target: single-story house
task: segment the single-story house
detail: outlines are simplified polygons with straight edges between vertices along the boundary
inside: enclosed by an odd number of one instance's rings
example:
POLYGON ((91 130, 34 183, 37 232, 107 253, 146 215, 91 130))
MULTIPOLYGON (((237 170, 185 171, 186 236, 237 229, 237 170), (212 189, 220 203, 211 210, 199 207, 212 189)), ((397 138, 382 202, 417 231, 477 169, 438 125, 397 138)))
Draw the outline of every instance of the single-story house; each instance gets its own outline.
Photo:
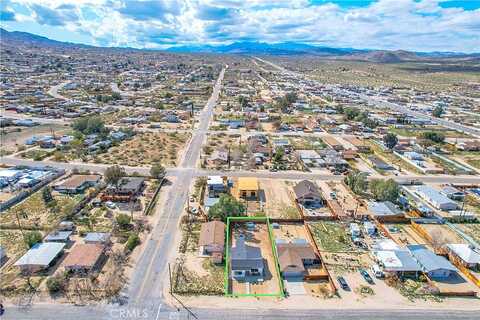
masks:
POLYGON ((322 203, 323 199, 318 188, 316 184, 310 181, 304 180, 295 185, 293 188, 296 198, 297 202, 305 206, 317 205, 322 203))
POLYGON ((209 176, 207 179, 208 197, 213 198, 219 197, 221 193, 228 193, 228 189, 226 184, 221 176, 209 176))
POLYGON ((276 244, 278 255, 278 259, 280 267, 280 271, 285 278, 292 277, 302 277, 307 274, 307 266, 316 265, 320 263, 319 257, 315 253, 310 244, 303 242, 281 243, 276 244))
POLYGON ((210 165, 218 165, 227 164, 229 159, 229 155, 228 150, 222 149, 217 149, 219 150, 215 150, 207 159, 207 163, 210 165))
POLYGON ((65 243, 51 242, 47 242, 43 243, 37 243, 30 248, 20 259, 16 261, 14 265, 19 267, 22 272, 36 272, 47 269, 54 264, 55 260, 61 255, 66 244, 65 243))
POLYGON ((86 189, 90 187, 97 185, 101 178, 99 175, 73 175, 66 179, 55 185, 54 185, 53 189, 59 192, 64 193, 73 194, 82 193, 86 189))
POLYGON ((237 181, 234 183, 233 190, 233 196, 239 200, 240 199, 256 200, 259 196, 259 183, 257 177, 239 177, 237 181))
POLYGON ((457 203, 438 191, 431 187, 422 185, 415 188, 415 193, 419 196, 424 200, 437 209, 448 211, 457 209, 458 207, 457 203))
POLYGON ((199 241, 199 254, 202 256, 212 256, 214 262, 222 263, 223 257, 224 248, 225 240, 225 233, 226 227, 224 222, 218 221, 210 221, 212 222, 203 223, 201 227, 199 241))
POLYGON ((404 216, 404 212, 397 206, 391 202, 389 201, 378 202, 376 201, 370 201, 367 203, 369 215, 370 214, 375 217, 384 220, 390 218, 402 217, 404 216))
POLYGON ((84 274, 88 273, 96 268, 99 264, 104 253, 104 246, 97 244, 76 244, 70 251, 66 257, 62 264, 65 270, 84 274))
POLYGON ((407 276, 417 277, 420 272, 422 272, 422 268, 417 261, 408 250, 396 249, 394 250, 385 250, 373 251, 374 256, 379 265, 383 267, 383 271, 387 273, 392 273, 402 277, 407 276))
POLYGON ((104 201, 113 197, 117 201, 124 200, 131 201, 137 194, 139 194, 143 187, 145 179, 141 177, 125 177, 120 180, 117 186, 113 185, 107 186, 106 190, 102 198, 103 202, 104 201))
POLYGON ((458 272, 458 269, 454 266, 445 258, 436 254, 428 249, 425 245, 407 245, 407 248, 415 259, 419 264, 424 272, 431 278, 435 278, 444 279, 449 277, 454 273, 458 272))
POLYGON ((240 235, 236 240, 235 246, 231 250, 231 275, 233 279, 246 281, 251 280, 258 280, 263 278, 264 272, 264 260, 261 254, 261 249, 257 247, 250 246, 245 244, 244 236, 240 235))
POLYGON ((368 161, 372 166, 373 168, 383 170, 393 170, 393 168, 392 166, 381 159, 375 156, 370 156, 368 157, 368 161))
POLYGON ((480 253, 468 245, 466 244, 447 244, 446 247, 447 250, 451 255, 460 260, 463 265, 468 268, 478 270, 480 266, 480 253))

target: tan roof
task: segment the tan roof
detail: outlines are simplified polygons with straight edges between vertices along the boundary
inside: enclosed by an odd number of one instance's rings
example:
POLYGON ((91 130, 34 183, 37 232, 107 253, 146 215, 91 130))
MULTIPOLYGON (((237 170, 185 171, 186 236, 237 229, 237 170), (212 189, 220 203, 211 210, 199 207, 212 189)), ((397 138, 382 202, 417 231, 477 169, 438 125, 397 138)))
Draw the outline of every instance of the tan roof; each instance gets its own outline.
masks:
POLYGON ((63 265, 66 267, 74 266, 81 267, 85 267, 90 268, 94 266, 102 254, 104 247, 99 244, 76 244, 71 250, 63 262, 63 265))
POLYGON ((357 147, 364 147, 365 145, 365 143, 361 140, 356 137, 352 136, 348 136, 348 137, 343 138, 354 146, 357 147))
POLYGON ((326 137, 322 137, 323 141, 327 144, 331 146, 341 146, 340 142, 333 137, 329 136, 324 136, 326 137))
POLYGON ((305 269, 303 264, 302 259, 317 259, 317 257, 311 246, 307 243, 303 244, 291 243, 286 244, 277 244, 277 248, 279 259, 280 269, 282 272, 289 271, 304 271, 305 269))
POLYGON ((213 221, 202 224, 200 233, 199 244, 201 246, 215 244, 223 246, 225 241, 225 231, 226 227, 224 223, 220 221, 213 221))
POLYGON ((259 185, 258 180, 256 177, 239 177, 238 180, 238 189, 242 191, 255 191, 259 189, 259 185))
POLYGON ((65 188, 70 188, 74 189, 81 186, 83 183, 88 182, 96 182, 100 179, 100 175, 72 175, 71 177, 63 181, 57 185, 57 186, 65 188))

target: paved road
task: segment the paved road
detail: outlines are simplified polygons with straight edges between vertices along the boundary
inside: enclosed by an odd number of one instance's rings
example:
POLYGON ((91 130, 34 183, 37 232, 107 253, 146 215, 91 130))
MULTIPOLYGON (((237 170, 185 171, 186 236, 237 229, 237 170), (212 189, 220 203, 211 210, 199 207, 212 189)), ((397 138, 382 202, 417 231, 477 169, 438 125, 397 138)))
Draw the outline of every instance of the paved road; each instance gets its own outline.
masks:
MULTIPOLYGON (((277 172, 261 171, 246 171, 242 170, 230 171, 222 171, 195 169, 195 163, 198 158, 193 155, 199 154, 204 137, 198 136, 190 140, 192 141, 187 152, 186 152, 181 166, 167 169, 167 176, 175 176, 179 177, 188 171, 193 177, 213 175, 219 175, 233 177, 243 177, 254 176, 259 178, 282 179, 289 179, 293 180, 298 179, 333 180, 341 181, 344 177, 340 175, 335 175, 328 173, 320 173, 293 171, 281 171, 277 172)), ((106 164, 80 163, 71 162, 65 163, 50 161, 36 161, 32 160, 15 158, 10 156, 5 156, 0 159, 0 163, 7 165, 42 166, 48 166, 70 170, 76 168, 80 170, 87 170, 94 172, 103 173, 110 165, 106 164)), ((388 177, 400 182, 403 181, 416 180, 427 183, 463 183, 480 184, 480 175, 460 175, 456 176, 444 175, 432 175, 428 176, 418 175, 401 175, 388 177)), ((136 172, 142 175, 149 175, 150 167, 135 167, 123 166, 128 174, 136 172)), ((368 178, 385 178, 387 177, 372 173, 368 178)))
MULTIPOLYGON (((480 135, 480 130, 476 128, 471 127, 458 123, 434 117, 430 115, 415 111, 401 105, 387 101, 380 97, 374 97, 363 94, 359 94, 355 92, 350 91, 346 89, 338 89, 340 91, 357 94, 361 98, 365 100, 378 106, 386 107, 399 112, 405 113, 414 117, 427 118, 433 122, 443 126, 451 129, 460 131, 478 138, 480 135)), ((266 60, 256 57, 254 57, 255 59, 271 66, 284 73, 300 78, 316 82, 319 82, 311 79, 306 75, 288 70, 270 61, 266 60)))
POLYGON ((154 228, 151 233, 151 237, 140 259, 137 263, 128 290, 128 295, 134 301, 138 303, 149 299, 156 299, 160 302, 163 296, 163 286, 168 278, 167 273, 167 265, 169 258, 175 250, 175 235, 177 234, 179 219, 183 211, 184 206, 188 198, 188 191, 194 179, 195 165, 200 155, 200 149, 206 134, 206 130, 212 117, 214 107, 218 99, 219 93, 225 70, 223 68, 214 87, 212 95, 208 101, 200 117, 199 128, 195 130, 186 150, 185 155, 180 164, 180 169, 169 193, 164 207, 159 209, 163 214, 154 228))
POLYGON ((299 310, 266 310, 244 309, 239 310, 231 309, 201 309, 193 308, 190 315, 186 310, 180 311, 153 302, 123 306, 110 305, 97 307, 85 307, 54 305, 37 305, 34 309, 22 308, 8 308, 3 318, 7 320, 51 320, 56 319, 121 320, 125 319, 162 320, 183 320, 189 319, 210 320, 214 319, 245 320, 257 319, 262 320, 293 319, 306 319, 310 320, 327 319, 366 320, 408 320, 415 319, 422 320, 426 319, 447 320, 469 320, 478 318, 478 311, 452 310, 397 310, 367 309, 363 310, 353 309, 299 310))
POLYGON ((58 99, 67 100, 72 100, 57 93, 60 90, 66 85, 72 81, 65 81, 61 83, 57 85, 53 86, 49 89, 47 93, 53 97, 58 99))

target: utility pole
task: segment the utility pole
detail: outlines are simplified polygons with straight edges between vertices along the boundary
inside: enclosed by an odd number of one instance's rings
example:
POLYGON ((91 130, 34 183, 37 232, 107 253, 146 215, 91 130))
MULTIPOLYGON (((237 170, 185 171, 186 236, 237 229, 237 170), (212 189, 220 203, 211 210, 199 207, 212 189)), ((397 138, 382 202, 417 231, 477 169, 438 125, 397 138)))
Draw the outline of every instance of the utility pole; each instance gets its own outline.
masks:
MULTIPOLYGON (((24 231, 20 222, 20 219, 17 211, 15 211, 15 214, 18 226, 21 232, 24 242, 27 247, 28 250, 28 245, 26 240, 24 231)), ((25 214, 22 210, 24 217, 25 215, 25 214)))
POLYGON ((171 295, 173 295, 172 284, 172 279, 171 268, 170 263, 168 263, 169 277, 169 290, 171 295))

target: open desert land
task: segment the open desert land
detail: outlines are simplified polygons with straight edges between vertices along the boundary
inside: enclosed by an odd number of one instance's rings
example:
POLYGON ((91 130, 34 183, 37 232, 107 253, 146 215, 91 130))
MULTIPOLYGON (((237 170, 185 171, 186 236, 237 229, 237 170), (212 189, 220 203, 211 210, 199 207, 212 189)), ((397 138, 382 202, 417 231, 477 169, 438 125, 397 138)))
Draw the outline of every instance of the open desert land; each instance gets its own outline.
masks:
POLYGON ((291 219, 300 218, 300 214, 297 209, 291 187, 294 183, 291 181, 283 181, 275 179, 259 179, 259 187, 261 191, 261 200, 264 204, 264 210, 267 217, 274 218, 287 218, 291 219))
POLYGON ((141 166, 159 163, 167 167, 175 166, 178 162, 182 155, 183 149, 190 135, 183 133, 161 133, 145 132, 139 133, 129 140, 124 141, 108 150, 108 152, 100 154, 93 159, 92 162, 99 163, 107 163, 131 166, 141 166))

